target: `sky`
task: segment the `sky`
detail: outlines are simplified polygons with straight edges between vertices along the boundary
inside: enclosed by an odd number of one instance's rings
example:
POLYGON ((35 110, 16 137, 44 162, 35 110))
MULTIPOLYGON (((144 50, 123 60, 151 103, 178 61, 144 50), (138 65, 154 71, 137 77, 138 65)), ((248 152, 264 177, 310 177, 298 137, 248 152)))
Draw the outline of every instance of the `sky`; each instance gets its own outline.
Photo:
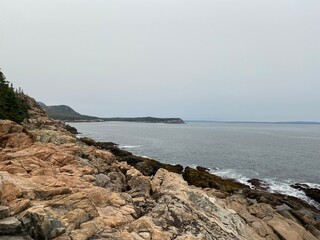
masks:
POLYGON ((0 0, 0 67, 7 78, 17 87, 22 87, 27 94, 48 105, 68 105, 83 114, 105 117, 133 117, 137 116, 178 117, 188 120, 249 121, 293 121, 297 120, 320 121, 320 0, 131 0, 0 0))

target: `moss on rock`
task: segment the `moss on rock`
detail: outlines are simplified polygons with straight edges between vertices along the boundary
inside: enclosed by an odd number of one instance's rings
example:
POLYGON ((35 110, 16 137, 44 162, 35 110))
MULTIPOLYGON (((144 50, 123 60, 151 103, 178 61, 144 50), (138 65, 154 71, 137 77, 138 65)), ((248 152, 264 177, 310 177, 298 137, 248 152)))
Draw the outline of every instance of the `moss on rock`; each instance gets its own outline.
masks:
POLYGON ((162 163, 153 159, 138 156, 130 155, 131 156, 127 156, 118 158, 119 161, 126 161, 129 165, 133 166, 145 175, 150 176, 150 175, 154 175, 160 168, 163 168, 170 172, 179 173, 177 174, 182 174, 183 170, 183 166, 179 164, 175 165, 162 163))
POLYGON ((128 163, 129 165, 133 166, 145 175, 148 176, 154 175, 160 168, 164 168, 168 171, 180 174, 182 174, 183 170, 183 166, 179 164, 175 165, 162 163, 156 160, 148 158, 133 155, 132 153, 125 150, 121 149, 117 146, 117 144, 110 142, 98 142, 90 138, 86 137, 82 138, 80 138, 80 141, 90 146, 94 146, 99 148, 102 149, 107 150, 114 154, 117 160, 120 161, 124 161, 128 163), (136 164, 141 163, 138 165, 136 164))
POLYGON ((189 168, 191 167, 186 167, 183 173, 183 178, 191 185, 204 188, 214 188, 228 192, 234 192, 238 191, 242 189, 248 189, 249 187, 232 179, 224 179, 218 176, 216 176, 205 171, 201 171, 197 169, 189 168))

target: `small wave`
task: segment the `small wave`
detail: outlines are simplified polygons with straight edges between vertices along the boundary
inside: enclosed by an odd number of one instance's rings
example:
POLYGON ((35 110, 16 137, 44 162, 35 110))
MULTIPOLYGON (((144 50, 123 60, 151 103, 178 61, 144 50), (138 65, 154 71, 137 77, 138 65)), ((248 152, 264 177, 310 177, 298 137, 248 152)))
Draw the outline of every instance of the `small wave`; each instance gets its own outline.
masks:
POLYGON ((320 184, 313 183, 303 182, 300 184, 305 184, 309 186, 311 188, 313 188, 320 189, 320 184))
POLYGON ((220 169, 211 171, 209 172, 215 175, 219 176, 223 178, 229 178, 234 179, 241 183, 245 184, 252 187, 251 184, 250 185, 247 181, 251 178, 249 178, 237 172, 236 170, 232 169, 223 169, 219 170, 220 169))
POLYGON ((197 166, 199 166, 195 164, 191 164, 190 167, 191 168, 196 169, 197 166))
MULTIPOLYGON (((262 179, 267 182, 270 188, 270 192, 275 193, 279 193, 284 194, 290 196, 296 197, 305 201, 310 204, 314 206, 318 209, 320 209, 320 204, 306 196, 306 194, 302 191, 294 188, 290 186, 294 182, 291 180, 284 181, 280 181, 273 179, 262 179)), ((319 188, 319 184, 315 184, 305 183, 311 187, 312 186, 318 186, 319 188)))
MULTIPOLYGON (((267 183, 269 187, 269 192, 274 193, 278 193, 286 195, 295 197, 301 199, 314 206, 318 209, 320 209, 320 204, 306 196, 304 192, 300 190, 294 188, 289 185, 291 185, 295 183, 293 180, 281 181, 277 179, 273 178, 265 178, 261 180, 267 183)), ((249 186, 252 188, 254 187, 247 181, 251 179, 247 177, 233 169, 223 169, 221 170, 215 171, 211 171, 209 172, 213 174, 219 176, 223 178, 229 178, 237 180, 239 182, 249 186)), ((303 183, 306 184, 312 188, 319 188, 320 190, 320 184, 310 183, 303 183)))
POLYGON ((290 186, 293 183, 290 181, 284 181, 282 182, 275 179, 266 178, 264 181, 267 182, 270 188, 270 192, 276 193, 280 193, 291 196, 299 198, 305 200, 307 200, 307 198, 305 194, 301 191, 290 186))
MULTIPOLYGON (((221 170, 217 167, 213 168, 208 167, 204 167, 209 170, 209 172, 213 174, 214 173, 219 170, 221 170)), ((188 167, 195 169, 200 165, 192 164, 188 167)), ((179 163, 173 163, 176 164, 182 164, 178 162, 179 163)))
POLYGON ((119 147, 126 149, 140 148, 143 146, 137 145, 122 145, 119 147))

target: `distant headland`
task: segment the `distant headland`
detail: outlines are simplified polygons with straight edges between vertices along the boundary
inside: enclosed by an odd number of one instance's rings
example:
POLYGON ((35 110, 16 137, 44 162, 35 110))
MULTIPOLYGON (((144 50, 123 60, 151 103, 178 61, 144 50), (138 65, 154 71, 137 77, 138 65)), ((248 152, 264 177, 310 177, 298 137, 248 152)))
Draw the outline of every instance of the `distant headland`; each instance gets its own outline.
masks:
POLYGON ((132 122, 155 123, 178 124, 184 124, 185 122, 180 118, 167 118, 145 117, 117 117, 107 118, 84 115, 83 115, 77 112, 70 107, 66 105, 47 106, 47 105, 41 102, 37 103, 44 108, 47 112, 50 118, 52 118, 58 120, 72 122, 94 122, 117 121, 132 122))

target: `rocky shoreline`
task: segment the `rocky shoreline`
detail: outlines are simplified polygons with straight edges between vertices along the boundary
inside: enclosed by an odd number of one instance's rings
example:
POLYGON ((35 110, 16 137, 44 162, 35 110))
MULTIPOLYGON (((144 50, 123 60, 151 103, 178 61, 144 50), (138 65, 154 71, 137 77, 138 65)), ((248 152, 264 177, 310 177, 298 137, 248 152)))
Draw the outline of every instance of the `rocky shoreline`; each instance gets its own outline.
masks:
POLYGON ((68 240, 127 239, 137 240, 158 239, 176 239, 180 240, 207 239, 281 239, 313 240, 320 239, 320 211, 314 207, 299 199, 281 194, 272 194, 259 187, 252 189, 233 180, 226 180, 208 173, 205 168, 184 168, 179 165, 164 164, 154 160, 137 156, 118 148, 115 144, 98 142, 87 138, 77 139, 73 128, 69 133, 65 124, 48 118, 45 112, 32 98, 28 99, 30 119, 19 125, 8 120, 0 120, 0 195, 1 199, 0 214, 0 239, 45 239, 68 240))
MULTIPOLYGON (((171 172, 182 174, 184 180, 188 182, 191 185, 203 188, 213 188, 224 191, 229 192, 244 190, 252 189, 267 192, 269 192, 269 187, 268 183, 262 180, 254 178, 248 180, 246 185, 233 179, 226 179, 216 175, 208 168, 202 166, 198 166, 194 169, 187 166, 186 168, 179 164, 174 165, 170 164, 164 164, 158 161, 146 157, 136 156, 124 149, 120 149, 116 143, 110 142, 98 142, 87 137, 79 138, 79 140, 90 146, 94 146, 100 149, 112 152, 118 161, 120 162, 124 161, 138 170, 145 176, 150 176, 155 174, 159 168, 163 168, 171 172)), ((316 201, 317 205, 312 205, 316 207, 320 204, 320 190, 316 188, 313 188, 305 184, 296 183, 290 186, 305 193, 308 198, 312 201, 316 201)), ((285 194, 279 194, 287 197, 285 198, 292 197, 285 194)))

